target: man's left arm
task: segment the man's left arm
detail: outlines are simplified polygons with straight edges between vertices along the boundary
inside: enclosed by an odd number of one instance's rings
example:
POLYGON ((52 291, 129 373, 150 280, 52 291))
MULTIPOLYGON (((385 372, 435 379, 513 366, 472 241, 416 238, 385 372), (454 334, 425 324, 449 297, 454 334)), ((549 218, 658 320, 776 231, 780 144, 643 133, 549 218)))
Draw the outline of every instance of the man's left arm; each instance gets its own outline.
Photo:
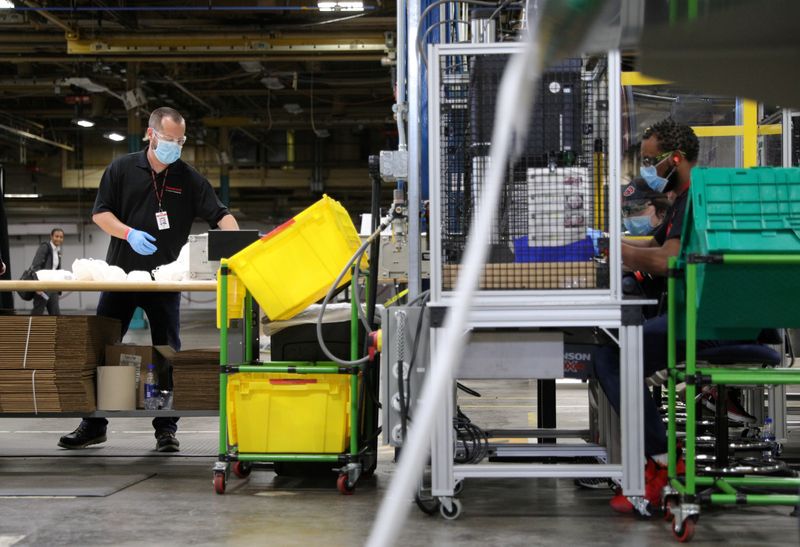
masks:
POLYGON ((621 245, 623 264, 632 270, 637 271, 642 271, 653 275, 666 276, 668 269, 668 259, 678 255, 680 250, 680 238, 672 238, 665 241, 664 244, 658 247, 637 247, 626 245, 621 245))

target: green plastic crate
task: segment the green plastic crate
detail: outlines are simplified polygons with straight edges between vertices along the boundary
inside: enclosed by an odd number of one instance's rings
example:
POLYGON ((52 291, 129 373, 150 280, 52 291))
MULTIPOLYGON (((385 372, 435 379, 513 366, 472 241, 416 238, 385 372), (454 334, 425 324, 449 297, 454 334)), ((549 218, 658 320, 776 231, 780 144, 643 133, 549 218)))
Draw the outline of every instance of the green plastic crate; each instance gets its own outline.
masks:
POLYGON ((721 253, 800 253, 800 168, 777 168, 762 167, 747 169, 709 168, 696 168, 692 171, 691 200, 693 208, 693 238, 688 241, 687 251, 700 254, 721 253))
MULTIPOLYGON (((684 268, 687 255, 732 254, 740 255, 779 254, 800 254, 800 168, 761 168, 741 169, 719 168, 697 168, 692 171, 692 181, 681 246, 680 266, 684 268)), ((761 328, 783 328, 800 327, 800 267, 788 265, 763 265, 697 264, 697 287, 698 339, 753 339, 761 328)), ((685 303, 685 285, 681 279, 677 296, 681 309, 685 303)), ((679 333, 684 333, 683 316, 679 315, 679 333)))

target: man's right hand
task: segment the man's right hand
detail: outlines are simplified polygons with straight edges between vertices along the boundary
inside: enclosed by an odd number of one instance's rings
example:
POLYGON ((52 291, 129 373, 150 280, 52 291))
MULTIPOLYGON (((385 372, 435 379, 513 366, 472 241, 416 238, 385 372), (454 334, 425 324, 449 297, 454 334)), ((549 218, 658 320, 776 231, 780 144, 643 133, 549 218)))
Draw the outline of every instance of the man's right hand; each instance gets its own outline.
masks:
POLYGON ((157 241, 154 237, 145 232, 131 228, 126 235, 126 239, 135 252, 141 255, 152 255, 157 249, 157 247, 151 243, 157 241))

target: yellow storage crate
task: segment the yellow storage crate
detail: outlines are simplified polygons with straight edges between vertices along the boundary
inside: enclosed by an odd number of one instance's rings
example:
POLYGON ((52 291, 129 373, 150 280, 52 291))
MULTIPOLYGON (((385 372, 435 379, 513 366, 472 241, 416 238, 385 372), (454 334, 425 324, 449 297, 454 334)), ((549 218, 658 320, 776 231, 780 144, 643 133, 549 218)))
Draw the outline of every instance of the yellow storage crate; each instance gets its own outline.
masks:
MULTIPOLYGON (((227 281, 227 323, 229 327, 231 319, 242 319, 244 310, 244 302, 246 290, 244 285, 234 274, 229 274, 227 281)), ((221 329, 221 317, 222 307, 221 303, 222 299, 221 283, 218 282, 216 291, 217 299, 217 308, 216 321, 217 329, 221 329)), ((221 274, 218 269, 217 278, 219 279, 221 274)))
POLYGON ((239 453, 344 453, 349 445, 350 375, 324 374, 240 373, 229 376, 227 394, 228 436, 230 445, 238 445, 239 453))
MULTIPOLYGON (((361 244, 358 233, 348 213, 340 203, 325 195, 322 199, 230 258, 228 262, 230 268, 244 284, 271 320, 284 320, 292 317, 313 303, 323 298, 338 275, 361 244)), ((349 272, 343 278, 340 287, 350 281, 351 276, 349 272)), ((360 266, 367 268, 366 255, 360 266)))

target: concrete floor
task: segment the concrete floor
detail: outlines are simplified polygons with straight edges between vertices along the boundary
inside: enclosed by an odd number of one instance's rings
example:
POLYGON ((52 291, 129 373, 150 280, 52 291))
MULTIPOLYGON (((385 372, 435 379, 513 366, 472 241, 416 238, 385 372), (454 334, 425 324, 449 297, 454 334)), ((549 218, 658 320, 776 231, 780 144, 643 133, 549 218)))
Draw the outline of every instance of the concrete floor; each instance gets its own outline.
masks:
MULTIPOLYGON (((256 469, 247 480, 231 479, 226 496, 215 495, 211 482, 211 467, 216 458, 216 418, 183 418, 179 433, 183 449, 178 455, 156 454, 149 420, 138 418, 112 420, 106 445, 83 451, 63 451, 54 446, 59 435, 77 426, 77 419, 25 419, 4 417, 0 422, 0 479, 25 474, 48 474, 56 484, 86 483, 132 473, 156 473, 152 477, 106 497, 39 498, 31 497, 0 497, 0 545, 220 545, 363 545, 383 493, 392 477, 392 449, 383 449, 375 478, 360 482, 354 496, 340 496, 332 479, 293 479, 275 476, 271 471, 256 469)), ((397 545, 662 545, 674 542, 667 524, 657 519, 649 521, 613 513, 607 504, 611 492, 575 489, 571 480, 541 479, 533 480, 489 479, 468 481, 460 497, 465 510, 456 522, 426 516, 414 507, 397 545)), ((798 523, 787 508, 704 509, 693 544, 700 545, 799 545, 798 523)), ((476 422, 486 427, 527 426, 536 418, 535 390, 526 382, 510 382, 505 385, 477 385, 484 398, 463 400, 462 409, 476 422)), ((586 427, 586 396, 583 384, 559 385, 559 427, 586 427)), ((195 316, 185 319, 184 347, 208 345, 211 317, 195 316)), ((144 333, 136 333, 131 340, 140 340, 144 333)))

